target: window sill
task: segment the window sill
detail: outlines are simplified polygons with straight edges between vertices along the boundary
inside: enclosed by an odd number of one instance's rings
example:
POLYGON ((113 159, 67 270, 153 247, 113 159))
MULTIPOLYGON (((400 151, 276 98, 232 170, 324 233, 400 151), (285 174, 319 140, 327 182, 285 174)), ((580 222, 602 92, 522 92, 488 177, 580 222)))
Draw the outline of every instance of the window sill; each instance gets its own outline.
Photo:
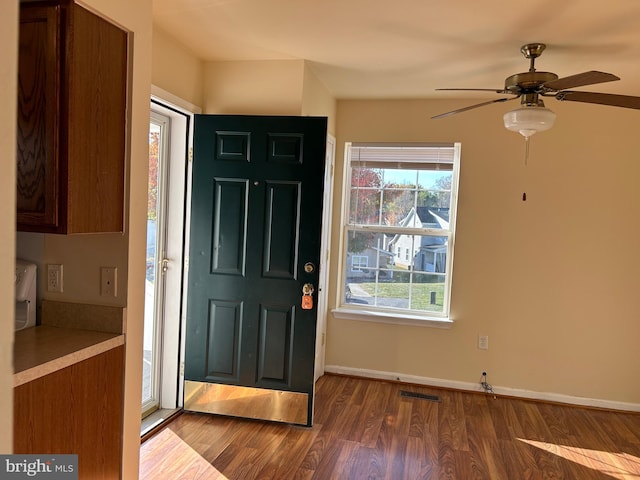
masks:
POLYGON ((451 328, 454 322, 450 318, 442 317, 436 317, 425 315, 419 315, 397 312, 392 312, 354 308, 339 307, 331 310, 331 312, 336 318, 343 319, 362 321, 383 323, 447 329, 451 328))

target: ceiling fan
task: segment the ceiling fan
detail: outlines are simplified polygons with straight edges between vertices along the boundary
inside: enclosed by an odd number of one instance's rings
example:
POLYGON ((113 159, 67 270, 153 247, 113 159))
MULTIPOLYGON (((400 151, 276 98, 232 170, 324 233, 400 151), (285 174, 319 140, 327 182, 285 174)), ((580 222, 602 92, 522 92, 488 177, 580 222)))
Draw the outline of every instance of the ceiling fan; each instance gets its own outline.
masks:
POLYGON ((512 75, 505 79, 504 89, 461 88, 444 88, 436 90, 461 91, 486 91, 512 96, 484 102, 437 115, 431 118, 437 119, 446 117, 490 104, 508 101, 520 98, 521 107, 504 115, 504 124, 507 129, 521 133, 527 139, 535 133, 551 128, 555 119, 555 113, 545 107, 542 97, 553 97, 560 101, 570 101, 599 104, 625 108, 640 109, 640 97, 603 93, 566 90, 572 88, 619 80, 620 78, 613 74, 597 71, 589 71, 560 78, 555 73, 536 71, 535 66, 535 59, 539 57, 547 46, 541 43, 531 43, 523 45, 520 50, 525 57, 530 60, 529 71, 512 75))

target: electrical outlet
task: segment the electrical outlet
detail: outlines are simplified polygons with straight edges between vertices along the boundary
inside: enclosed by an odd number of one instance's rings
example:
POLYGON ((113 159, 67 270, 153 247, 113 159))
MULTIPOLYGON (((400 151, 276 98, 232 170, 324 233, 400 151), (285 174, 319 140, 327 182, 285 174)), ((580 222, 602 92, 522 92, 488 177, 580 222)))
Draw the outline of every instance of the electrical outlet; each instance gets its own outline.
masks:
POLYGON ((101 267, 101 283, 100 292, 101 296, 117 297, 117 267, 101 267))
POLYGON ((59 264, 47 264, 47 292, 63 293, 63 265, 59 264))
POLYGON ((478 349, 484 350, 488 350, 489 346, 489 337, 486 335, 480 335, 478 338, 478 349))

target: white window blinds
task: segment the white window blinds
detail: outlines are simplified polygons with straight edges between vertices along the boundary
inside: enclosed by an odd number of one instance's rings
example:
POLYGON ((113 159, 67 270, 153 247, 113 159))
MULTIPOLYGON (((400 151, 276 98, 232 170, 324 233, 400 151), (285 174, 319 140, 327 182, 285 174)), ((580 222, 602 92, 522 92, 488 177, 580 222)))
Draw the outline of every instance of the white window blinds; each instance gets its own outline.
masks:
POLYGON ((435 170, 452 170, 456 153, 456 144, 420 144, 414 143, 405 145, 377 143, 352 143, 350 147, 350 156, 351 166, 357 168, 373 168, 435 170))

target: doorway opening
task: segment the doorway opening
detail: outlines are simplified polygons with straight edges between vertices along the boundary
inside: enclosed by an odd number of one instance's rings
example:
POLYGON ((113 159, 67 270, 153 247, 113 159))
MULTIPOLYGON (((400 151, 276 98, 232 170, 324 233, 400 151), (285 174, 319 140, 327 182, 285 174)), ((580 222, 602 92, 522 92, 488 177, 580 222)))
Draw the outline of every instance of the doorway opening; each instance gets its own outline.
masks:
POLYGON ((142 395, 141 414, 143 418, 141 433, 143 435, 163 421, 181 407, 182 360, 181 355, 182 294, 184 268, 184 225, 188 154, 190 141, 189 132, 192 114, 154 98, 151 102, 149 137, 149 180, 147 214, 147 238, 142 395))

